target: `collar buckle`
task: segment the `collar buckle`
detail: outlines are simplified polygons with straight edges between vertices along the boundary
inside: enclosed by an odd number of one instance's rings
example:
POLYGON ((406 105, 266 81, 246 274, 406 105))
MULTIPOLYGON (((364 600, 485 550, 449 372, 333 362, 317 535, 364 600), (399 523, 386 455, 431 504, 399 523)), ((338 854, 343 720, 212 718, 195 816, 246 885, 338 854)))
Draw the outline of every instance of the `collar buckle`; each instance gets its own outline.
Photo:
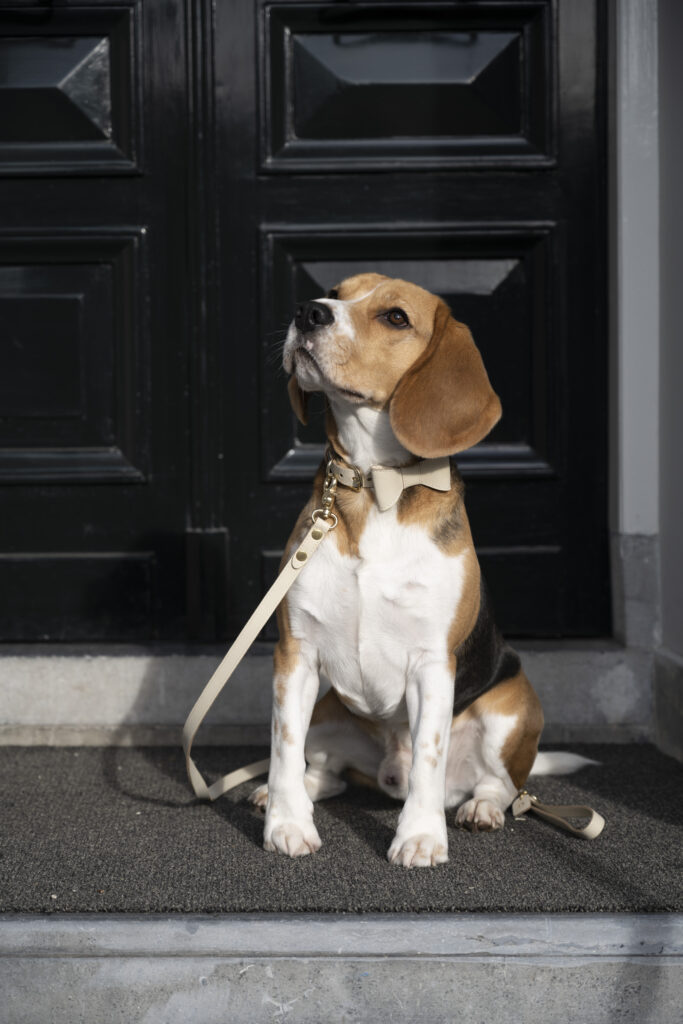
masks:
POLYGON ((363 474, 359 467, 348 463, 329 446, 326 451, 327 468, 326 470, 328 475, 334 476, 339 483, 355 492, 359 492, 367 485, 363 474))
POLYGON ((354 492, 358 492, 363 488, 364 484, 363 474, 357 466, 349 466, 349 468, 353 473, 353 481, 348 485, 354 492))

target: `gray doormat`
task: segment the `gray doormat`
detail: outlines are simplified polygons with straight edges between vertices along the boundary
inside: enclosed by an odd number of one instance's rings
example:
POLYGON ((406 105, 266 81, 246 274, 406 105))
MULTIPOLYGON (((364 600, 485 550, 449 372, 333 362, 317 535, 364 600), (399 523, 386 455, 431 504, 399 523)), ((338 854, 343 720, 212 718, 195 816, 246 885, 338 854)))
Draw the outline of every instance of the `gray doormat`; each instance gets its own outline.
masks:
MULTIPOLYGON (((508 813, 503 832, 470 834, 454 827, 454 811, 448 812, 450 862, 437 868, 405 870, 385 860, 400 806, 378 792, 351 785, 343 795, 316 805, 316 821, 324 846, 313 856, 292 860, 262 850, 263 817, 246 803, 250 782, 210 805, 196 802, 186 780, 181 752, 174 748, 0 748, 1 855, 0 860, 0 912, 130 913, 297 912, 662 912, 683 910, 683 821, 681 813, 683 766, 647 745, 571 747, 603 763, 563 778, 540 778, 529 788, 545 802, 590 804, 608 820, 603 835, 592 843, 573 838, 537 819, 514 821, 508 813)), ((263 748, 198 749, 195 759, 209 778, 268 754, 263 748)))

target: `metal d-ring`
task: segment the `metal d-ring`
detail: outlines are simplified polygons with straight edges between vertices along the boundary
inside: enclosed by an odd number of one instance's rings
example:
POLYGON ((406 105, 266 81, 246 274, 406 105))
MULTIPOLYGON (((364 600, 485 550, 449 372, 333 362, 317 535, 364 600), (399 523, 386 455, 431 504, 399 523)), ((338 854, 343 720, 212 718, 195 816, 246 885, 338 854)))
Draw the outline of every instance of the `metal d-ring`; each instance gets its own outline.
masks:
POLYGON ((322 517, 326 520, 331 518, 335 521, 329 529, 334 529, 338 523, 338 516, 332 512, 320 508, 314 510, 311 515, 312 522, 316 522, 318 518, 322 517))

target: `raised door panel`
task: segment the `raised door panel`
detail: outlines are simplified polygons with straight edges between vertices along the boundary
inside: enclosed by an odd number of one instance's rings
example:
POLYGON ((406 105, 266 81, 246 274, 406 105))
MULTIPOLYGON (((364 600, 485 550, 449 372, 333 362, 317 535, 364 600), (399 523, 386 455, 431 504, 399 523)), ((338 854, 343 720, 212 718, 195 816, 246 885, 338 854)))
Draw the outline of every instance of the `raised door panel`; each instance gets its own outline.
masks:
POLYGON ((0 230, 0 320, 4 325, 0 346, 3 370, 0 380, 0 483, 53 483, 143 482, 148 455, 148 422, 140 400, 145 391, 149 323, 144 320, 144 283, 147 278, 143 230, 35 231, 19 234, 0 230))
MULTIPOLYGON (((525 633, 533 620, 533 633, 554 633, 563 613, 564 592, 557 584, 566 552, 563 524, 557 513, 557 481, 562 472, 560 439, 563 411, 556 384, 561 375, 561 354, 554 342, 558 336, 557 225, 550 223, 508 223, 427 224, 407 230, 384 224, 348 224, 336 232, 320 226, 297 230, 264 226, 261 248, 264 291, 271 296, 262 324, 262 477, 273 489, 311 479, 324 454, 324 406, 320 396, 313 396, 309 425, 301 426, 290 410, 282 372, 273 356, 271 339, 278 336, 278 325, 286 323, 298 301, 322 295, 344 278, 368 269, 414 282, 444 297, 456 317, 470 326, 504 410, 504 417, 484 441, 455 458, 467 485, 479 558, 491 586, 500 620, 511 633, 525 633), (531 486, 535 508, 533 518, 525 506, 531 486), (512 588, 507 584, 519 574, 524 581, 512 588)), ((261 552, 261 576, 264 588, 274 579, 283 549, 265 545, 261 552)), ((273 639, 276 630, 272 621, 264 635, 273 639)))
POLYGON ((549 43, 553 11, 547 3, 533 3, 419 4, 269 4, 264 7, 262 62, 263 91, 267 101, 262 145, 264 169, 274 171, 357 170, 387 167, 400 160, 403 167, 493 166, 504 165, 538 166, 553 163, 553 81, 549 43))
POLYGON ((368 269, 413 282, 443 297, 457 318, 469 326, 480 349, 491 380, 502 401, 506 415, 486 440, 457 458, 465 478, 541 477, 556 474, 557 412, 553 384, 559 373, 556 348, 552 345, 556 287, 553 274, 555 225, 542 223, 428 225, 405 230, 386 225, 347 225, 337 233, 322 229, 291 231, 265 227, 262 245, 262 277, 266 293, 271 296, 260 334, 264 340, 261 386, 265 397, 262 466, 265 479, 276 481, 307 479, 323 457, 324 439, 320 416, 313 427, 302 427, 288 410, 281 372, 272 358, 269 342, 300 301, 322 295, 345 278, 368 269), (291 425, 288 434, 283 434, 282 425, 287 418, 291 425))
POLYGON ((132 1, 126 4, 94 7, 63 6, 50 9, 0 9, 0 104, 0 175, 137 173, 141 139, 139 113, 138 52, 141 28, 140 3, 132 1))
POLYGON ((4 640, 57 641, 99 641, 111 639, 142 641, 149 639, 157 596, 155 592, 156 568, 154 552, 128 552, 122 551, 93 553, 75 552, 48 553, 39 551, 0 554, 0 591, 12 595, 11 602, 0 604, 0 635, 4 640))

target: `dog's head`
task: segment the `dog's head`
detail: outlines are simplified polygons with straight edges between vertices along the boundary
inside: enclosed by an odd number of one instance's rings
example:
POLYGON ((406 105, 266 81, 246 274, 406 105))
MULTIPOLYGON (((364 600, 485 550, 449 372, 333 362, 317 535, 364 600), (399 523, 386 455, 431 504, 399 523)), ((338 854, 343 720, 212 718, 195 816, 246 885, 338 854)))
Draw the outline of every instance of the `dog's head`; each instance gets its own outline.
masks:
POLYGON ((284 346, 284 367, 290 375, 289 395, 300 422, 306 422, 306 392, 319 391, 357 403, 388 409, 393 432, 404 447, 419 457, 437 457, 465 450, 483 438, 501 417, 501 404, 490 384, 483 362, 467 327, 454 319, 444 301, 413 283, 370 273, 348 278, 324 297, 298 306, 284 346))

